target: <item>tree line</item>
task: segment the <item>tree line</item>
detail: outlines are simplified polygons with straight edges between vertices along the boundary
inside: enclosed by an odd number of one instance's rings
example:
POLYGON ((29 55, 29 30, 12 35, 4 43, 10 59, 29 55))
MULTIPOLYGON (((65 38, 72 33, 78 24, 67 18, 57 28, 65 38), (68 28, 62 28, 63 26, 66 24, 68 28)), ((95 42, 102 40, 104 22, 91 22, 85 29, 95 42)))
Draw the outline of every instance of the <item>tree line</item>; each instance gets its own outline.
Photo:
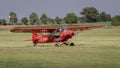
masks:
POLYGON ((57 16, 56 17, 55 19, 48 17, 44 12, 40 17, 39 19, 39 16, 34 12, 32 12, 29 16, 29 18, 25 17, 24 17, 20 19, 17 18, 17 14, 14 12, 10 12, 9 15, 9 20, 1 19, 0 20, 0 25, 9 25, 7 24, 14 25, 33 25, 48 24, 64 24, 62 23, 71 24, 82 23, 89 22, 87 23, 100 22, 106 22, 111 21, 111 24, 115 26, 120 25, 120 15, 117 15, 113 17, 110 16, 112 15, 105 13, 107 12, 102 11, 104 12, 99 12, 96 8, 92 7, 85 7, 85 9, 84 7, 80 13, 82 16, 80 17, 76 16, 76 14, 72 12, 71 13, 67 13, 65 17, 63 18, 61 18, 57 16))

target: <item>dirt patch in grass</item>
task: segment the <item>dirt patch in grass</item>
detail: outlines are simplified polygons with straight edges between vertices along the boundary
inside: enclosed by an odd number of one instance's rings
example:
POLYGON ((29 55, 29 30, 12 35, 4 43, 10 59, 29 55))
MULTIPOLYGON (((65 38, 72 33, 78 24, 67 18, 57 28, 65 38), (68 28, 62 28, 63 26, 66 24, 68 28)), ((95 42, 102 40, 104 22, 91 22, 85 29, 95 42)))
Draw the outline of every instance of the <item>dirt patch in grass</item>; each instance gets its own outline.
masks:
POLYGON ((16 26, 12 25, 7 25, 3 26, 5 25, 0 25, 0 30, 4 30, 5 28, 5 30, 14 28, 16 26))

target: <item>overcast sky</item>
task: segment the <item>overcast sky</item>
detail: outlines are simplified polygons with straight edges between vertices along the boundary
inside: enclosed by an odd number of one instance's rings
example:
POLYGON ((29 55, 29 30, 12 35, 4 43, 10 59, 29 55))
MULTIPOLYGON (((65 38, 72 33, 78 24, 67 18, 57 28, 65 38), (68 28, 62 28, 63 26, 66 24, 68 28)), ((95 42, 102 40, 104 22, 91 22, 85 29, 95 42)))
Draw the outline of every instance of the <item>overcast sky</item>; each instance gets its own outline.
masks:
POLYGON ((29 14, 33 12, 37 13, 40 18, 41 14, 46 13, 48 17, 55 18, 57 16, 62 18, 66 16, 67 13, 72 12, 76 14, 78 16, 80 16, 80 12, 81 12, 83 8, 88 7, 94 7, 100 12, 105 11, 107 13, 112 15, 112 16, 116 15, 120 15, 120 0, 0 0, 0 18, 3 19, 3 18, 7 19, 9 15, 9 13, 13 11, 14 12, 16 13, 18 18, 27 17, 29 17, 29 14))

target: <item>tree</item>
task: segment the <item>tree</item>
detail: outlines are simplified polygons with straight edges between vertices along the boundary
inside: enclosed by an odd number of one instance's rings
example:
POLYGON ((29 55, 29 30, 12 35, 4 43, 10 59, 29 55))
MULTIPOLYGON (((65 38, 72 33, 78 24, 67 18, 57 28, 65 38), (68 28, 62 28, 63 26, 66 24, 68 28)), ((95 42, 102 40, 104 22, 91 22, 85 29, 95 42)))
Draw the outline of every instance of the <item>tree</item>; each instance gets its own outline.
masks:
POLYGON ((80 21, 80 23, 85 23, 85 18, 83 17, 78 17, 78 21, 80 21))
POLYGON ((21 19, 21 22, 26 25, 28 25, 28 19, 25 17, 21 19))
POLYGON ((31 26, 32 25, 36 24, 36 23, 38 20, 38 15, 34 12, 32 12, 29 16, 31 26))
POLYGON ((55 21, 58 23, 56 24, 61 24, 62 20, 61 18, 57 17, 56 16, 55 21))
POLYGON ((120 24, 120 15, 117 15, 112 18, 112 23, 110 23, 114 26, 119 26, 120 24))
POLYGON ((70 24, 77 23, 77 21, 78 17, 73 13, 68 13, 64 19, 66 23, 70 24))
POLYGON ((85 17, 87 22, 96 22, 97 20, 97 18, 98 14, 99 14, 97 9, 93 7, 85 7, 87 8, 83 8, 82 12, 79 13, 83 15, 83 17, 85 17))
POLYGON ((7 25, 6 20, 4 19, 0 19, 0 25, 7 25))
POLYGON ((15 12, 10 12, 9 15, 9 23, 12 24, 16 24, 18 20, 17 16, 15 12))
POLYGON ((48 18, 48 22, 52 24, 54 24, 55 20, 51 18, 48 18))
POLYGON ((48 18, 46 14, 44 13, 43 13, 40 18, 41 22, 41 23, 46 24, 47 24, 48 18))
POLYGON ((105 22, 110 21, 111 21, 111 16, 110 15, 105 13, 106 12, 103 12, 99 14, 99 21, 105 22))

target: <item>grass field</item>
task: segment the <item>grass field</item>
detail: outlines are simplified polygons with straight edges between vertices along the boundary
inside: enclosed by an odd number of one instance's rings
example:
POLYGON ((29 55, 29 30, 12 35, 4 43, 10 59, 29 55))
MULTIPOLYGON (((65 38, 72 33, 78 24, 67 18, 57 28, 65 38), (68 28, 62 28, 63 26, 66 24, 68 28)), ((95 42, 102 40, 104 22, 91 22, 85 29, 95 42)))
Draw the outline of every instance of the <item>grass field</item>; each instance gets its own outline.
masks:
POLYGON ((58 47, 54 47, 54 43, 50 44, 39 44, 35 47, 31 46, 33 45, 32 42, 24 42, 23 40, 32 38, 30 33, 12 33, 7 30, 0 30, 0 68, 120 68, 120 27, 116 27, 104 28, 103 26, 103 28, 88 30, 80 32, 80 33, 68 41, 74 42, 77 45, 73 47, 66 46, 58 47))

